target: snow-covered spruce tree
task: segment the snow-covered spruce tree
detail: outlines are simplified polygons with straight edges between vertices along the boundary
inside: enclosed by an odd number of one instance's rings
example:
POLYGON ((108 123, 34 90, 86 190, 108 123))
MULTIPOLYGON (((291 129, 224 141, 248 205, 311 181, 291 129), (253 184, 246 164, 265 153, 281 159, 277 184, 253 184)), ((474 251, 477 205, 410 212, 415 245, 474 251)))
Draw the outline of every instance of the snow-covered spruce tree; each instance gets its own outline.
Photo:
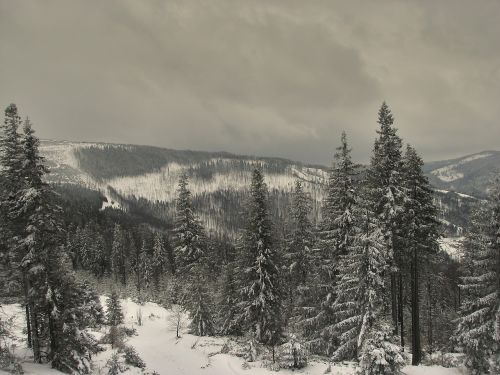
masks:
MULTIPOLYGON (((169 263, 169 255, 166 248, 163 236, 161 233, 155 233, 154 237, 153 252, 151 263, 151 275, 156 289, 159 287, 160 279, 167 271, 169 263)), ((166 246, 169 246, 168 242, 166 246)))
POLYGON ((31 345, 30 334, 29 315, 29 311, 26 281, 19 271, 19 263, 24 255, 14 251, 16 247, 16 234, 18 234, 23 226, 22 217, 17 215, 13 216, 10 212, 16 203, 16 196, 21 187, 22 180, 19 177, 22 166, 22 153, 20 136, 18 132, 21 122, 16 104, 11 104, 5 110, 5 114, 4 121, 0 128, 0 270, 2 275, 5 275, 5 279, 0 281, 6 290, 16 290, 21 283, 24 293, 24 302, 26 310, 26 320, 28 324, 27 330, 28 334, 28 345, 31 345))
POLYGON ((84 310, 80 290, 68 265, 69 259, 61 245, 64 241, 60 208, 54 203, 55 197, 48 184, 43 181, 43 176, 47 171, 38 150, 39 140, 35 137, 30 122, 25 121, 21 143, 23 154, 23 162, 19 177, 24 182, 16 197, 16 204, 10 213, 14 219, 21 218, 25 227, 20 231, 18 251, 23 255, 21 266, 27 284, 31 338, 35 362, 40 362, 42 358, 41 351, 47 352, 47 358, 52 361, 52 366, 63 371, 77 373, 88 373, 90 369, 90 356, 96 350, 95 341, 85 331, 86 323, 81 317, 84 310))
POLYGON ((106 312, 106 322, 110 327, 109 336, 109 340, 112 348, 120 344, 120 334, 118 326, 124 322, 124 318, 118 294, 114 290, 106 302, 107 309, 106 312))
POLYGON ((119 280, 125 286, 127 282, 128 270, 129 266, 128 257, 128 248, 126 234, 125 232, 119 224, 115 224, 113 232, 113 237, 111 259, 111 264, 112 272, 116 280, 119 280))
POLYGON ((357 370, 357 375, 398 375, 402 374, 401 370, 406 364, 404 353, 399 345, 394 341, 395 337, 392 333, 391 326, 383 321, 379 321, 374 324, 371 330, 367 332, 366 338, 361 345, 359 350, 361 354, 359 366, 357 370))
POLYGON ((98 352, 98 345, 96 339, 85 330, 91 324, 91 320, 99 318, 93 313, 102 313, 99 301, 93 300, 90 305, 87 305, 88 299, 84 297, 85 293, 89 293, 85 286, 76 282, 74 275, 68 268, 68 262, 61 266, 67 268, 66 272, 61 273, 59 279, 60 287, 55 294, 54 299, 59 310, 57 314, 54 326, 55 334, 57 338, 57 345, 52 340, 51 347, 53 348, 52 363, 52 367, 67 373, 86 374, 90 373, 92 369, 91 364, 92 355, 98 352))
POLYGON ((411 304, 412 365, 418 365, 421 360, 420 325, 420 266, 429 263, 438 250, 438 231, 437 210, 433 198, 433 191, 422 169, 424 163, 413 147, 408 145, 404 157, 403 174, 403 182, 405 190, 404 211, 403 215, 405 247, 410 264, 411 304))
POLYGON ((320 252, 316 262, 317 275, 311 281, 316 293, 316 305, 308 309, 308 315, 301 322, 313 350, 318 353, 330 355, 338 343, 332 329, 335 322, 332 306, 336 298, 334 290, 339 272, 339 263, 342 256, 346 255, 354 239, 354 228, 355 224, 353 214, 356 204, 356 199, 358 192, 356 179, 360 168, 352 161, 351 150, 348 144, 346 134, 342 133, 340 145, 334 155, 333 163, 328 182, 327 191, 323 205, 322 218, 320 225, 320 236, 319 244, 320 252))
POLYGON ((402 288, 402 277, 400 268, 402 261, 402 242, 401 238, 403 222, 402 218, 404 194, 404 189, 402 185, 402 140, 397 134, 397 130, 393 125, 394 121, 392 113, 384 101, 378 113, 378 123, 381 129, 377 130, 378 136, 374 145, 373 154, 368 172, 368 183, 371 203, 374 208, 375 214, 379 221, 386 242, 390 281, 389 295, 387 301, 390 306, 394 331, 398 333, 398 283, 402 288))
POLYGON ((286 238, 286 247, 284 256, 288 270, 288 274, 286 278, 287 283, 288 305, 288 313, 290 316, 290 326, 297 331, 301 331, 299 335, 309 338, 313 333, 310 327, 303 322, 310 318, 312 308, 316 300, 315 295, 314 275, 315 257, 314 248, 315 238, 313 225, 309 217, 311 213, 311 198, 304 190, 301 182, 297 180, 292 194, 291 213, 291 218, 289 232, 286 238))
POLYGON ((90 265, 90 271, 97 277, 103 277, 106 271, 107 261, 106 259, 105 240, 101 233, 97 233, 94 240, 93 245, 93 257, 92 261, 90 265))
POLYGON ((106 321, 102 306, 98 295, 92 288, 88 281, 85 281, 79 285, 83 307, 83 314, 82 318, 86 326, 91 327, 97 327, 101 325, 106 323, 106 321))
POLYGON ((337 360, 359 358, 359 363, 358 373, 364 375, 379 375, 398 374, 405 362, 402 350, 394 341, 394 337, 385 321, 382 307, 384 284, 384 272, 387 271, 385 241, 372 212, 365 201, 356 211, 357 220, 356 237, 346 254, 341 256, 339 281, 334 290, 337 296, 333 306, 336 319, 336 324, 332 327, 334 332, 339 335, 340 343, 334 354, 332 359, 337 360))
POLYGON ((385 246, 383 237, 375 222, 374 215, 365 201, 364 205, 352 206, 352 233, 353 239, 349 244, 345 254, 341 255, 338 266, 338 280, 335 286, 334 291, 336 297, 332 305, 335 323, 331 327, 332 334, 339 338, 339 344, 332 356, 335 361, 356 359, 360 355, 358 351, 366 336, 366 332, 373 327, 377 319, 381 319, 381 308, 383 281, 382 276, 387 267, 384 257, 385 246))
POLYGON ((138 256, 137 263, 135 269, 137 281, 137 288, 139 292, 142 287, 149 288, 152 277, 152 264, 150 251, 147 239, 143 239, 140 251, 138 256))
POLYGON ((251 331, 260 343, 274 347, 282 338, 283 323, 282 318, 282 293, 280 283, 280 275, 278 254, 273 241, 272 226, 268 211, 268 190, 264 180, 263 171, 259 168, 255 168, 253 172, 246 214, 247 222, 245 230, 240 239, 239 250, 239 287, 242 294, 240 305, 246 327, 251 331))
POLYGON ((234 262, 230 262, 224 266, 223 270, 221 299, 219 305, 218 319, 220 323, 220 333, 223 335, 240 335, 243 333, 243 329, 241 319, 240 308, 238 305, 239 298, 238 297, 236 269, 234 262))
POLYGON ((471 265, 470 274, 463 277, 461 288, 464 290, 464 299, 461 309, 459 323, 455 335, 456 340, 466 356, 465 364, 472 374, 494 374, 500 363, 500 338, 498 325, 500 312, 500 187, 496 186, 492 194, 491 205, 488 216, 479 218, 475 216, 475 220, 484 220, 484 223, 477 223, 472 227, 480 229, 480 233, 470 233, 473 237, 470 241, 475 244, 475 248, 465 252, 465 256, 469 259, 471 265))
POLYGON ((301 182, 297 179, 292 195, 292 208, 291 206, 292 226, 291 231, 287 242, 286 257, 291 277, 292 289, 305 285, 308 273, 311 271, 312 263, 311 254, 314 242, 313 226, 309 218, 311 211, 311 199, 304 190, 301 182))
POLYGON ((117 326, 123 323, 124 318, 118 293, 116 291, 112 291, 112 292, 106 303, 107 308, 106 313, 106 321, 108 325, 113 326, 117 326))
POLYGON ((193 211, 191 193, 188 187, 188 178, 187 174, 182 174, 180 178, 177 191, 178 195, 176 203, 176 215, 174 231, 176 238, 176 245, 174 251, 176 258, 176 263, 182 272, 189 272, 191 265, 195 264, 197 260, 205 254, 206 240, 203 228, 198 218, 193 211))
POLYGON ((207 239, 205 235, 204 229, 194 212, 192 206, 191 193, 188 187, 188 179, 186 174, 182 174, 179 181, 178 196, 176 204, 176 218, 174 230, 176 237, 176 245, 174 251, 178 268, 178 276, 184 280, 186 284, 185 294, 182 298, 184 308, 189 312, 191 319, 191 333, 201 336, 214 334, 212 298, 208 289, 208 280, 207 239))

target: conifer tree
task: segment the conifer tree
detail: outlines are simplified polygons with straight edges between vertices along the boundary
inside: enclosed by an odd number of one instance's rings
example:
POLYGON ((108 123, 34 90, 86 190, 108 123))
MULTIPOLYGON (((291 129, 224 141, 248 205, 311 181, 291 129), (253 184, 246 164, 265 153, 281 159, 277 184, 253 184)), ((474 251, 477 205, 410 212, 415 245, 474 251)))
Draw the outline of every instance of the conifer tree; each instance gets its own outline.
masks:
POLYGON ((26 279, 16 271, 23 255, 13 251, 17 244, 16 234, 19 234, 23 224, 21 215, 12 215, 11 212, 16 202, 16 196, 22 185, 20 174, 22 166, 22 152, 20 136, 18 132, 21 122, 16 104, 11 104, 4 111, 5 117, 0 129, 0 268, 4 268, 6 272, 6 280, 3 280, 7 289, 12 289, 16 288, 20 278, 23 287, 28 337, 28 346, 31 346, 31 328, 29 322, 28 288, 26 279))
POLYGON ((3 185, 3 195, 4 199, 12 198, 14 193, 19 189, 19 185, 22 181, 18 178, 22 168, 22 159, 21 140, 18 131, 21 125, 21 117, 19 116, 17 106, 14 104, 10 104, 5 110, 5 116, 3 125, 1 126, 0 141, 0 165, 2 165, 3 185))
POLYGON ((492 194, 492 201, 488 214, 481 217, 475 216, 475 220, 485 220, 481 223, 475 223, 474 228, 479 229, 479 233, 472 233, 470 240, 476 247, 465 252, 465 256, 470 260, 472 267, 469 275, 463 277, 461 287, 465 292, 464 301, 461 309, 459 322, 455 337, 466 356, 465 364, 473 374, 494 373, 499 368, 500 338, 498 326, 500 311, 500 190, 497 185, 492 194))
POLYGON ((351 151, 344 131, 341 137, 341 143, 334 155, 334 159, 328 182, 326 195, 323 206, 322 219, 320 226, 320 253, 317 259, 316 267, 318 274, 313 282, 316 290, 318 300, 314 309, 309 309, 311 317, 303 321, 312 333, 309 343, 320 353, 330 355, 337 342, 333 328, 335 321, 332 306, 336 298, 334 289, 338 278, 340 259, 346 255, 354 239, 354 230, 355 224, 354 213, 358 192, 356 180, 359 167, 352 160, 351 151))
POLYGON ((106 322, 110 326, 109 335, 109 339, 113 349, 117 344, 120 344, 120 334, 118 326, 124 322, 124 318, 118 294, 114 290, 106 303, 107 308, 106 315, 106 322))
POLYGON ((214 333, 212 299, 207 287, 208 279, 207 240, 204 231, 204 229, 192 208, 191 193, 188 187, 188 179, 186 174, 182 174, 179 181, 178 196, 176 204, 176 220, 174 230, 176 237, 176 246, 174 250, 179 268, 180 277, 184 279, 187 285, 183 299, 183 305, 189 313, 191 318, 191 332, 199 336, 210 335, 214 333))
POLYGON ((240 335, 243 333, 243 329, 241 319, 240 308, 238 305, 239 300, 236 282, 237 282, 235 264, 232 262, 225 265, 223 270, 222 285, 222 291, 221 300, 219 304, 219 310, 220 332, 223 335, 240 335))
POLYGON ((126 235, 122 228, 119 224, 115 224, 113 234, 113 238, 111 259, 111 263, 112 271, 116 279, 121 281, 123 285, 127 285, 127 277, 129 265, 128 256, 127 242, 126 235))
POLYGON ((386 323, 382 304, 384 297, 384 274, 388 267, 386 263, 386 245, 381 231, 367 202, 363 202, 355 212, 357 218, 355 238, 346 254, 342 256, 339 269, 339 280, 335 288, 336 299, 332 307, 336 320, 331 330, 339 337, 340 343, 333 355, 333 360, 358 359, 359 365, 357 373, 361 375, 384 374, 399 374, 405 362, 402 350, 394 341, 395 337, 386 323))
POLYGON ((167 272, 167 268, 169 263, 169 258, 167 250, 161 233, 156 233, 154 237, 153 252, 151 266, 152 277, 156 288, 158 288, 159 283, 162 276, 167 272))
POLYGON ((254 334, 256 339, 263 344, 274 346, 282 339, 282 294, 279 277, 279 260, 272 233, 272 227, 268 210, 268 192, 261 169, 257 168, 253 170, 249 201, 245 216, 247 220, 246 228, 240 240, 240 278, 239 282, 242 294, 241 306, 243 313, 243 318, 247 326, 254 334))
POLYGON ((310 196, 304 190, 301 182, 297 180, 292 194, 292 198, 290 232, 286 239, 286 244, 285 255, 288 271, 288 277, 286 278, 288 299, 288 314, 290 314, 290 323, 301 331, 301 335, 307 339, 311 336, 313 331, 306 323, 311 314, 311 308, 314 304, 316 296, 316 286, 314 285, 317 278, 314 271, 315 261, 315 249, 314 251, 315 238, 313 225, 309 217, 311 213, 312 205, 310 196))
POLYGON ((359 351, 370 330, 374 329, 375 324, 383 318, 381 308, 383 297, 382 293, 384 284, 382 276, 387 267, 385 260, 385 246, 383 237, 375 221, 374 216, 365 202, 363 206, 356 208, 352 215, 357 215, 357 219, 353 226, 354 230, 351 234, 356 238, 350 244, 345 254, 341 256, 338 268, 339 272, 338 281, 334 290, 336 298, 332 306, 335 322, 331 329, 334 334, 339 337, 340 342, 333 355, 335 361, 356 359, 361 353, 359 351))
POLYGON ((373 154, 368 172, 368 185, 370 189, 370 197, 376 216, 379 220, 386 244, 390 278, 390 294, 388 298, 391 310, 394 332, 398 333, 398 278, 399 280, 399 288, 403 287, 400 267, 402 263, 402 244, 401 235, 403 222, 401 218, 403 208, 404 190, 402 184, 402 156, 401 152, 402 144, 401 138, 397 134, 397 129, 393 126, 394 118, 385 101, 378 112, 378 123, 381 127, 377 131, 378 137, 375 142, 373 154))
POLYGON ((314 241, 313 226, 309 218, 311 211, 311 203, 310 198, 303 189, 301 181, 297 180, 295 186, 292 197, 292 230, 288 240, 286 255, 288 262, 292 280, 292 287, 295 291, 298 286, 305 285, 308 273, 311 271, 312 261, 312 249, 314 241))
POLYGON ((39 141, 34 135, 30 122, 25 121, 21 143, 23 163, 19 175, 22 185, 16 196, 16 203, 10 211, 11 218, 21 221, 24 227, 19 231, 20 242, 16 249, 22 257, 20 264, 27 285, 31 339, 35 362, 40 362, 42 358, 41 353, 43 349, 54 367, 64 371, 76 373, 88 373, 90 369, 90 355, 96 351, 95 340, 85 332, 86 324, 82 317, 84 309, 80 290, 68 265, 69 259, 63 249, 64 237, 61 219, 61 209, 55 203, 55 195, 42 177, 48 172, 38 151, 39 141), (44 347, 45 342, 48 347, 44 347))
POLYGON ((404 157, 403 174, 403 180, 405 191, 404 212, 403 216, 406 257, 411 265, 410 275, 411 285, 411 315, 412 327, 411 331, 412 341, 412 365, 419 365, 421 358, 420 327, 420 265, 431 262, 431 257, 438 251, 438 235, 437 209, 434 204, 433 193, 427 178, 424 174, 422 168, 424 163, 415 150, 409 144, 404 157))
POLYGON ((192 198, 191 193, 188 187, 188 178, 187 174, 182 174, 179 180, 178 195, 176 203, 176 217, 174 231, 176 235, 176 246, 174 250, 176 257, 178 266, 185 272, 189 272, 190 267, 201 257, 205 254, 206 239, 200 221, 193 211, 192 204, 192 198))
POLYGON ((106 320, 108 325, 113 326, 117 326, 123 323, 124 318, 119 297, 116 291, 113 291, 108 299, 106 303, 107 308, 106 315, 106 320))
POLYGON ((143 281, 145 289, 149 288, 152 277, 152 273, 151 256, 149 252, 147 241, 143 239, 143 245, 142 243, 141 251, 139 257, 139 268, 138 272, 139 274, 138 278, 138 282, 142 283, 143 281))

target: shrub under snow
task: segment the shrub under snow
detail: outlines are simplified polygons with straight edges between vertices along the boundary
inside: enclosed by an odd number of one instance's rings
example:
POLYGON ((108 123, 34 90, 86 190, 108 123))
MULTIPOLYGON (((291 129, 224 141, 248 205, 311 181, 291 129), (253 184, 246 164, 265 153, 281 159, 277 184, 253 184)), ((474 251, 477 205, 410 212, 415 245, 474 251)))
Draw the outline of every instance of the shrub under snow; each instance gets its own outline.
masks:
POLYGON ((401 374, 402 367, 405 366, 405 355, 402 351, 401 347, 391 342, 390 326, 384 325, 379 329, 375 329, 370 333, 368 337, 364 342, 361 349, 361 356, 358 371, 358 375, 396 375, 401 374))

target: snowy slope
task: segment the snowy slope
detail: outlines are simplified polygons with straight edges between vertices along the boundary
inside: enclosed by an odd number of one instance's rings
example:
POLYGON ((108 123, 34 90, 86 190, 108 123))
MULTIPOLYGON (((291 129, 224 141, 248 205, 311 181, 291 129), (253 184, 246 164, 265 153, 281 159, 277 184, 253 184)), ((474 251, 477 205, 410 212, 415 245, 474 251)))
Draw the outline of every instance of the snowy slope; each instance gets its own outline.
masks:
POLYGON ((443 167, 432 170, 430 173, 445 182, 451 182, 460 179, 464 178, 464 173, 460 172, 460 167, 465 165, 475 160, 486 158, 493 155, 490 153, 482 153, 469 156, 459 160, 455 163, 452 163, 443 167))
MULTIPOLYGON (((268 369, 260 362, 246 363, 247 367, 243 366, 245 362, 242 358, 229 354, 222 354, 221 349, 229 338, 219 337, 198 337, 190 335, 183 331, 180 339, 176 338, 174 328, 167 323, 172 312, 150 302, 140 306, 129 299, 121 301, 127 326, 136 328, 138 335, 129 339, 126 345, 133 345, 146 364, 149 372, 157 371, 161 375, 271 375, 277 373, 268 369), (143 314, 143 325, 138 327, 136 317, 140 310, 143 314)), ((16 352, 23 357, 23 366, 26 375, 56 375, 61 373, 57 371, 50 369, 48 365, 37 365, 30 362, 30 352, 24 348, 23 343, 19 339, 16 352)), ((437 366, 429 367, 423 366, 417 367, 407 366, 404 370, 405 375, 460 375, 458 369, 449 369, 437 366)), ((284 374, 298 373, 312 375, 324 374, 328 364, 325 360, 317 359, 310 362, 305 369, 298 371, 279 370, 284 374)), ((17 332, 20 338, 23 325, 23 314, 20 305, 10 305, 3 307, 6 315, 17 316, 16 325, 17 332)), ((113 352, 108 346, 106 351, 97 355, 95 359, 95 368, 93 374, 106 374, 105 362, 109 359, 113 352)), ((331 374, 340 375, 353 375, 355 371, 351 364, 332 366, 331 374)), ((137 375, 142 373, 137 369, 132 367, 123 374, 128 375, 137 375)), ((2 375, 7 373, 0 371, 2 375)))
MULTIPOLYGON (((60 183, 73 183, 99 190, 106 194, 108 186, 124 196, 133 196, 140 197, 153 201, 159 200, 168 202, 174 199, 179 177, 183 172, 196 171, 190 180, 190 188, 194 196, 203 193, 209 193, 219 190, 244 190, 248 188, 251 176, 251 166, 258 164, 270 170, 266 175, 266 181, 270 189, 275 189, 281 191, 291 191, 296 178, 303 180, 305 187, 312 195, 314 199, 322 199, 320 186, 325 183, 327 175, 326 168, 302 166, 302 164, 282 159, 262 158, 255 158, 233 155, 229 158, 219 157, 212 157, 210 153, 199 153, 198 161, 192 161, 187 156, 185 162, 179 164, 177 154, 184 152, 176 150, 175 160, 170 160, 166 158, 163 166, 146 173, 122 175, 97 178, 91 173, 85 171, 79 156, 82 149, 99 149, 108 148, 118 150, 126 150, 128 154, 139 154, 145 151, 139 146, 84 143, 61 141, 42 141, 40 149, 42 154, 48 162, 51 172, 48 181, 60 183), (277 161, 283 165, 279 172, 275 172, 272 168, 277 161), (210 173, 208 177, 203 175, 204 170, 210 173)), ((190 156, 191 151, 184 151, 190 156)))
POLYGON ((500 171, 500 151, 485 151, 455 159, 426 163, 424 169, 433 185, 437 188, 459 192, 469 195, 482 197, 486 196, 487 192, 493 181, 500 171))

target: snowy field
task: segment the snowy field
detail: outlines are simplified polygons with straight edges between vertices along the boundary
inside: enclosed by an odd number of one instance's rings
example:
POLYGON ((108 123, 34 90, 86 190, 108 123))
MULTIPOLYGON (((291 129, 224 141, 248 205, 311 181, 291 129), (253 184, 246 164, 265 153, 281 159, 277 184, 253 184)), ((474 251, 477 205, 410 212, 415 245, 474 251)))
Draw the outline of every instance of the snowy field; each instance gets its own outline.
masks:
MULTIPOLYGON (((125 318, 125 325, 137 329, 137 336, 130 337, 126 344, 134 347, 145 362, 147 366, 144 372, 137 368, 131 367, 123 374, 134 375, 156 372, 160 375, 237 375, 241 374, 250 375, 270 375, 277 372, 269 370, 262 362, 245 362, 243 358, 233 355, 220 353, 229 339, 221 337, 199 337, 187 334, 183 328, 180 340, 176 338, 175 328, 171 323, 173 312, 165 309, 153 303, 138 305, 130 300, 122 300, 122 307, 125 318), (138 312, 142 312, 142 325, 138 327, 137 320, 138 312)), ((15 329, 20 339, 16 344, 15 353, 22 358, 22 364, 25 374, 48 375, 62 374, 46 365, 38 365, 31 362, 30 352, 25 348, 21 340, 24 315, 20 305, 3 305, 3 313, 9 316, 16 316, 15 329)), ((437 366, 432 367, 424 366, 415 367, 407 366, 404 370, 405 375, 459 375, 464 374, 458 369, 450 369, 437 366)), ((327 373, 328 362, 317 359, 310 362, 306 368, 294 371, 281 369, 278 373, 287 374, 301 374, 318 375, 327 373)), ((108 344, 106 351, 99 353, 94 359, 94 375, 100 375, 107 374, 106 362, 114 352, 108 344)), ((355 370, 351 365, 347 364, 343 366, 332 366, 330 374, 335 375, 348 375, 355 374, 355 370)), ((96 336, 100 337, 104 333, 96 331, 96 336)), ((8 373, 0 371, 2 375, 8 373)))

